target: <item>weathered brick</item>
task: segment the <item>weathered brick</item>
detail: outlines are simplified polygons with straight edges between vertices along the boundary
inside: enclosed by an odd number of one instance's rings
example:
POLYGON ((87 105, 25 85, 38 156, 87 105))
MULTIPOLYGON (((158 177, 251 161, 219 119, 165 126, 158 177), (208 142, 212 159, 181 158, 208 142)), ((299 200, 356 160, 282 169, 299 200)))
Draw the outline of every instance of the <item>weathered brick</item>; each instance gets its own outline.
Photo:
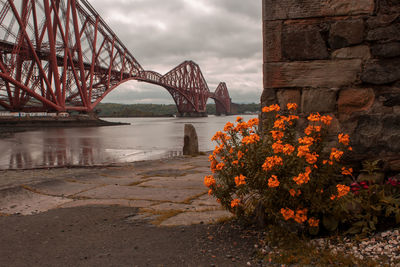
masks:
POLYGON ((380 44, 376 44, 371 47, 371 51, 373 55, 379 57, 388 58, 400 56, 400 42, 389 42, 391 43, 380 44))
POLYGON ((337 93, 336 90, 320 88, 318 89, 307 89, 303 90, 302 97, 301 109, 302 113, 320 112, 325 113, 334 112, 336 105, 336 97, 337 93))
POLYGON ((282 89, 277 92, 277 96, 278 102, 281 107, 287 107, 285 106, 289 103, 296 103, 299 107, 301 103, 301 97, 300 90, 286 89, 282 89))
POLYGON ((348 115, 355 112, 368 110, 374 102, 375 96, 373 89, 369 88, 352 88, 350 89, 345 89, 340 91, 338 101, 338 110, 339 114, 343 115, 344 114, 348 115))
POLYGON ((349 15, 368 14, 372 14, 375 7, 374 0, 300 0, 263 0, 263 20, 277 20, 292 19, 316 17, 329 16, 349 15))
POLYGON ((323 59, 327 59, 329 55, 328 56, 327 48, 323 39, 320 33, 320 29, 315 25, 289 25, 284 27, 282 39, 282 49, 285 59, 294 60, 302 60, 323 59))
POLYGON ((280 61, 282 57, 281 39, 282 33, 282 21, 264 21, 263 26, 263 36, 264 62, 273 62, 280 61))
POLYGON ((377 85, 388 84, 400 80, 400 59, 396 58, 397 59, 389 59, 374 61, 369 62, 365 67, 361 75, 361 80, 366 83, 369 83, 377 85))
POLYGON ((400 40, 400 23, 396 23, 386 27, 382 27, 378 28, 368 31, 368 33, 366 39, 369 41, 389 40, 400 40))
POLYGON ((371 55, 369 47, 365 45, 361 45, 359 46, 349 47, 343 48, 336 50, 332 53, 332 59, 362 59, 366 60, 371 58, 371 55))
POLYGON ((335 22, 331 27, 329 39, 329 43, 331 48, 335 49, 345 47, 347 46, 361 43, 363 41, 364 29, 364 22, 360 18, 356 20, 346 20, 335 22))
POLYGON ((338 87, 351 84, 357 81, 357 75, 361 70, 361 66, 362 60, 356 59, 350 60, 337 60, 333 61, 327 60, 321 60, 309 62, 274 63, 264 63, 264 88, 274 88, 297 87, 325 87, 329 88, 338 87))

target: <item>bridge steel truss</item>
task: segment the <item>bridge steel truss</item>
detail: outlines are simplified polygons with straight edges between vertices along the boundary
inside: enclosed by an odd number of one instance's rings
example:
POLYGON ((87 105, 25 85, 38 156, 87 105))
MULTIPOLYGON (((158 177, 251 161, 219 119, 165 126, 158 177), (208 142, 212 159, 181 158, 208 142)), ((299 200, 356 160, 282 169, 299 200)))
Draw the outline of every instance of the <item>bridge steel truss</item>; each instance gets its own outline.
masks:
POLYGON ((172 96, 180 113, 205 113, 208 98, 214 98, 219 113, 229 113, 231 100, 225 83, 220 83, 215 92, 210 92, 199 66, 191 61, 185 61, 164 75, 151 71, 144 70, 140 64, 90 4, 85 0, 0 0, 0 106, 11 111, 76 111, 91 112, 107 94, 126 81, 135 80, 151 83, 164 87, 172 96))

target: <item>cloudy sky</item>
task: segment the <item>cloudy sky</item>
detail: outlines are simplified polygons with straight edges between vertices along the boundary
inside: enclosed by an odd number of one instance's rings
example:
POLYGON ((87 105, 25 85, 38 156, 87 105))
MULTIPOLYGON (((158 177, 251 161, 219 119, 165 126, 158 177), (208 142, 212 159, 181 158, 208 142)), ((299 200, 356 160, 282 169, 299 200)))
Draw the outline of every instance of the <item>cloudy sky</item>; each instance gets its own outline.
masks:
MULTIPOLYGON (((90 2, 93 6, 137 59, 144 69, 151 70, 164 74, 185 60, 192 60, 199 65, 211 91, 215 90, 220 81, 226 82, 233 102, 240 103, 259 102, 262 90, 262 42, 261 19, 261 0, 112 0, 94 0, 90 2)), ((103 102, 134 103, 148 103, 167 104, 174 102, 166 90, 161 87, 133 81, 122 85, 107 96, 103 102)))

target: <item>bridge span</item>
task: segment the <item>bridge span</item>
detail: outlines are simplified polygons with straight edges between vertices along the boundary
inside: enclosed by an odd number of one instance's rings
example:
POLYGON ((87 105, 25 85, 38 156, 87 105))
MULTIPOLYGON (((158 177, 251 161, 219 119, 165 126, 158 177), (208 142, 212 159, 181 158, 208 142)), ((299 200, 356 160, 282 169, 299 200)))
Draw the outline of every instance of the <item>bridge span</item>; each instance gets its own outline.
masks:
POLYGON ((163 75, 153 71, 145 70, 87 0, 2 0, 0 4, 0 106, 11 111, 74 111, 91 112, 106 95, 127 81, 134 80, 158 85, 166 89, 172 96, 181 115, 206 115, 206 104, 209 97, 215 100, 218 114, 226 114, 231 112, 231 101, 226 84, 222 81, 213 93, 211 92, 199 66, 194 61, 185 61, 170 71, 163 75))

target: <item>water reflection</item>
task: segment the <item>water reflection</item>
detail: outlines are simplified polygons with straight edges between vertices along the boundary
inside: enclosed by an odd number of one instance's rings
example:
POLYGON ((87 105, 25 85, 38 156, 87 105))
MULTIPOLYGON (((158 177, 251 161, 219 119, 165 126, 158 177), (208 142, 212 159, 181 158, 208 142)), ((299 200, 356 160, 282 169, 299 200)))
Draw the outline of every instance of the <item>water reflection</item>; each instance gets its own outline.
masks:
MULTIPOLYGON (((183 144, 183 132, 185 123, 191 123, 195 126, 199 139, 199 147, 202 152, 212 150, 215 145, 211 143, 210 139, 216 131, 222 129, 227 121, 234 121, 235 117, 209 117, 207 118, 144 118, 110 119, 114 121, 128 122, 132 125, 120 126, 84 128, 48 128, 41 130, 17 133, 0 140, 0 169, 21 169, 43 167, 71 166, 84 165, 84 166, 136 161, 172 157, 181 155, 183 144)), ((243 116, 247 120, 255 116, 243 116)))

